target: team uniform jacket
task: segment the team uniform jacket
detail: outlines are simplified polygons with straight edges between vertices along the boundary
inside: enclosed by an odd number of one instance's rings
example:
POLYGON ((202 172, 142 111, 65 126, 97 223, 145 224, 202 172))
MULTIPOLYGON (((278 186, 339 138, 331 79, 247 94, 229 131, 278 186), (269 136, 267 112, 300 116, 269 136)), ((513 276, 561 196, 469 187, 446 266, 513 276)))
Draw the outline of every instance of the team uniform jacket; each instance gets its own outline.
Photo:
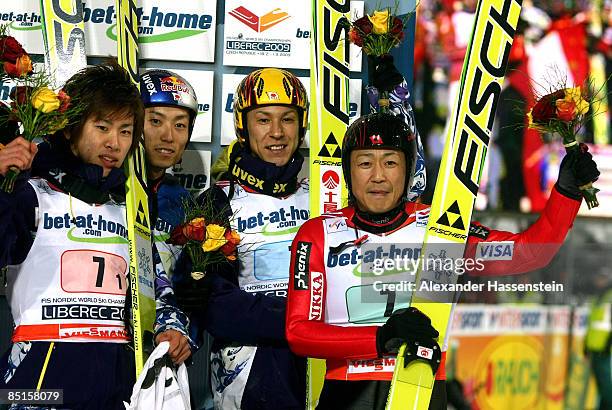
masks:
MULTIPOLYGON (((355 209, 350 207, 312 219, 302 226, 293 242, 286 324, 287 339, 292 350, 299 355, 327 359, 326 379, 347 380, 391 380, 395 362, 394 357, 378 358, 376 344, 377 328, 386 321, 387 298, 362 301, 371 285, 363 285, 359 264, 366 263, 367 255, 362 252, 363 244, 417 244, 407 252, 412 255, 417 255, 423 240, 429 214, 429 206, 407 202, 406 211, 410 217, 400 228, 383 236, 357 229, 353 221, 355 209)), ((563 242, 579 209, 580 202, 566 197, 554 189, 545 209, 536 222, 523 232, 517 233, 493 230, 474 222, 470 227, 465 258, 478 258, 489 252, 487 244, 505 246, 511 257, 506 254, 485 258, 480 275, 503 275, 527 272, 547 265, 563 242)), ((409 292, 407 298, 395 300, 394 310, 409 306, 409 292)), ((443 361, 436 375, 436 379, 444 379, 444 352, 443 361)))

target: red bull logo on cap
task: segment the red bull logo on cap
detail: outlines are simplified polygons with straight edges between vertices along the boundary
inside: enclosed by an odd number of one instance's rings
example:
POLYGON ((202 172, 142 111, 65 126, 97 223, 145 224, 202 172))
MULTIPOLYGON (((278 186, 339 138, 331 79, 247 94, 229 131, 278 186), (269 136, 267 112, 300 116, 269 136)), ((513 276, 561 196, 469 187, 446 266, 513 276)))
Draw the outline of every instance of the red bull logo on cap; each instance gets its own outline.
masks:
POLYGON ((167 76, 169 77, 164 77, 160 79, 160 86, 162 91, 175 92, 189 93, 189 86, 182 80, 174 76, 167 76))

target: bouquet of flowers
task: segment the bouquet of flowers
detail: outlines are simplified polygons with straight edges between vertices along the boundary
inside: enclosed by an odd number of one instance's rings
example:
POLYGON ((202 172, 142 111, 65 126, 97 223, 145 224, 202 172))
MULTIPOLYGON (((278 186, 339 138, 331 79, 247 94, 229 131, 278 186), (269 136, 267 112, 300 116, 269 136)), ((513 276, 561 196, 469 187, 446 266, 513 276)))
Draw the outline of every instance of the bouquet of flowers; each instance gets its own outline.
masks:
POLYGON ((387 111, 389 106, 389 92, 393 90, 395 86, 403 81, 403 77, 394 66, 392 57, 389 53, 392 48, 398 47, 404 37, 404 29, 409 16, 403 19, 396 16, 389 8, 377 10, 353 21, 345 21, 349 28, 349 41, 361 48, 368 58, 369 82, 376 90, 368 90, 368 96, 372 95, 376 100, 372 106, 379 106, 382 111, 387 111))
MULTIPOLYGON (((576 137, 577 133, 582 126, 594 114, 588 115, 590 99, 585 91, 580 86, 570 88, 561 88, 539 97, 528 114, 529 127, 544 133, 557 134, 561 136, 563 144, 568 154, 580 149, 576 137)), ((599 206, 596 194, 599 190, 593 187, 591 182, 579 187, 589 209, 599 206)))
POLYGON ((192 262, 192 277, 197 280, 205 276, 206 269, 208 265, 237 260, 237 247, 241 239, 238 233, 229 227, 229 221, 224 221, 226 214, 224 210, 216 211, 212 203, 212 199, 205 199, 201 205, 192 200, 185 201, 183 205, 184 215, 184 222, 174 228, 170 234, 170 238, 165 242, 185 247, 192 262))
MULTIPOLYGON (((71 98, 63 90, 57 93, 50 88, 50 77, 44 73, 33 73, 31 59, 20 43, 8 34, 7 26, 3 24, 0 28, 0 61, 2 69, 0 76, 1 81, 9 78, 16 82, 17 86, 11 91, 11 104, 0 106, 0 124, 5 130, 21 128, 24 139, 29 141, 49 135, 65 127, 75 119, 82 109, 77 104, 71 103, 71 98)), ((6 192, 12 192, 16 178, 20 172, 18 168, 12 167, 2 181, 0 188, 6 192)))
MULTIPOLYGON (((3 110, 5 118, 0 118, 0 123, 15 122, 21 124, 23 138, 29 141, 52 134, 76 120, 83 108, 74 103, 64 91, 55 92, 50 87, 50 78, 44 73, 35 73, 30 76, 20 78, 19 85, 14 88, 11 94, 12 103, 3 110)), ((19 170, 13 167, 6 175, 0 187, 5 192, 12 192, 16 178, 19 174, 19 170)))

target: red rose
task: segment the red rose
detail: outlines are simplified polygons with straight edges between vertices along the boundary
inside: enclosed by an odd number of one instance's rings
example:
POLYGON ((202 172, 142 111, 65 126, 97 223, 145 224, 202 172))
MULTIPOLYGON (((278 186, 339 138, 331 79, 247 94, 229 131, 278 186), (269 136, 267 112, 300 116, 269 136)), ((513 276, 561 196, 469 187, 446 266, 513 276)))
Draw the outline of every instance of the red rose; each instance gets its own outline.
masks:
POLYGON ((10 93, 11 100, 17 104, 22 105, 28 102, 32 93, 32 87, 22 86, 15 86, 10 93))
POLYGON ((64 113, 70 106, 71 97, 66 93, 62 90, 60 90, 58 94, 58 98, 60 101, 60 106, 57 112, 64 113))
POLYGON ((25 75, 30 74, 33 70, 32 63, 28 55, 26 54, 18 57, 15 63, 5 62, 3 66, 5 73, 12 77, 21 77, 25 75))
POLYGON ((184 225, 178 225, 172 230, 170 234, 170 238, 166 241, 166 243, 180 246, 184 245, 188 242, 188 238, 184 235, 183 230, 184 225))
POLYGON ((403 35, 403 24, 402 20, 397 17, 393 17, 393 22, 389 31, 392 36, 397 37, 401 32, 403 35))
POLYGON ((531 112, 532 119, 534 123, 548 123, 549 121, 557 118, 557 113, 556 100, 564 98, 564 90, 560 90, 553 93, 546 95, 537 101, 531 112))
POLYGON ((371 22, 367 17, 367 15, 356 20, 353 24, 357 29, 361 35, 361 36, 365 36, 369 35, 372 31, 373 26, 371 22))
POLYGON ((18 58, 23 55, 27 54, 20 43, 13 37, 9 36, 5 36, 0 38, 0 61, 5 62, 9 62, 15 64, 18 58))
POLYGON ((349 32, 349 40, 353 43, 359 47, 363 47, 363 39, 355 28, 351 28, 349 32))

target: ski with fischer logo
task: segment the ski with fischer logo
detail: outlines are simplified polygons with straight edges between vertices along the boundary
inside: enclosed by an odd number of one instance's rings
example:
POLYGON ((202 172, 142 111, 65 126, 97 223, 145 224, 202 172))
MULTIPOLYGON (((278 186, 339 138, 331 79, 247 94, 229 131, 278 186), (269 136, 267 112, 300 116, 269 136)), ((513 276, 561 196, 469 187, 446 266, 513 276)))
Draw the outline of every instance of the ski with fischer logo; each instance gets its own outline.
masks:
MULTIPOLYGON (((346 202, 347 194, 343 178, 341 162, 341 151, 342 141, 349 122, 349 50, 348 27, 342 24, 342 18, 350 19, 350 0, 340 3, 330 0, 312 0, 313 33, 311 43, 310 112, 310 149, 310 218, 341 209, 346 202)), ((325 370, 325 361, 318 359, 308 359, 307 373, 307 409, 315 409, 323 385, 325 370)))
MULTIPOLYGON (((480 0, 476 12, 474 26, 464 62, 459 93, 451 113, 452 121, 447 135, 441 164, 435 189, 421 255, 444 252, 446 258, 462 258, 467 240, 471 217, 491 136, 495 111, 501 91, 509 54, 521 9, 521 0, 480 0)), ((421 346, 416 343, 410 346, 402 345, 398 354, 386 408, 393 410, 404 409, 427 410, 431 399, 436 370, 441 362, 440 346, 421 346)), ((426 282, 450 284, 458 280, 456 273, 447 276, 420 268, 416 278, 416 291, 412 293, 411 306, 416 307, 430 317, 432 324, 439 332, 439 341, 445 345, 447 341, 447 330, 454 302, 447 300, 434 300, 433 292, 419 292, 420 284, 426 282)))
MULTIPOLYGON (((149 353, 153 346, 153 330, 155 318, 155 295, 154 286, 155 280, 152 253, 151 231, 152 227, 149 212, 146 184, 145 156, 142 136, 135 136, 141 140, 137 147, 124 165, 127 172, 126 195, 127 226, 130 251, 129 278, 131 297, 131 321, 133 328, 133 337, 136 371, 136 376, 140 374, 149 353)), ((138 19, 137 8, 134 0, 116 0, 117 29, 117 50, 118 62, 129 74, 135 86, 139 88, 138 61, 138 19)))

